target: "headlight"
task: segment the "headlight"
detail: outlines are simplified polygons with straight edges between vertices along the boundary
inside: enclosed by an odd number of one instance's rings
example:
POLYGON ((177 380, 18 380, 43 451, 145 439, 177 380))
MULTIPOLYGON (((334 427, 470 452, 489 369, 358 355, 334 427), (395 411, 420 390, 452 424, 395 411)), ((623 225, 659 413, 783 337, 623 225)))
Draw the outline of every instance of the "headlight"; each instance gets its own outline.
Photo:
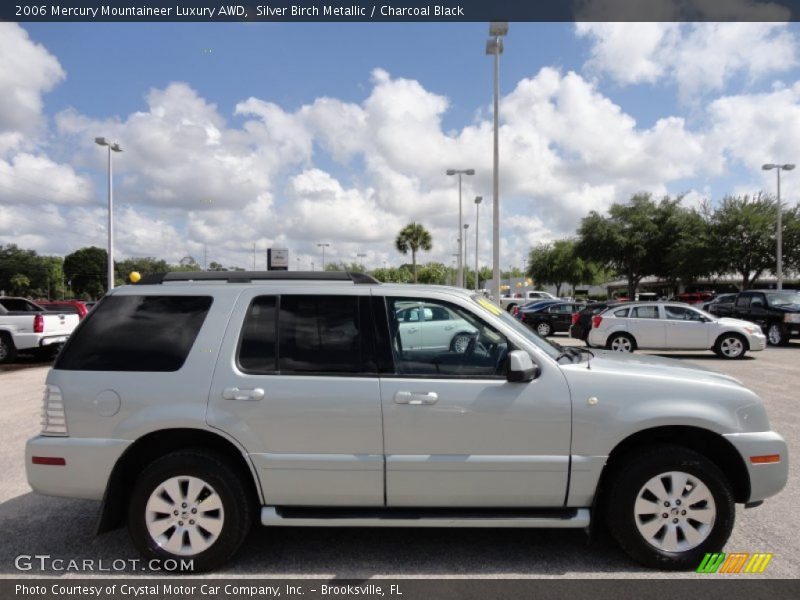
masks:
POLYGON ((742 328, 750 334, 756 334, 758 330, 757 328, 751 327, 743 327, 745 328, 742 328))
POLYGON ((788 313, 784 315, 784 322, 789 323, 800 323, 800 313, 788 313))

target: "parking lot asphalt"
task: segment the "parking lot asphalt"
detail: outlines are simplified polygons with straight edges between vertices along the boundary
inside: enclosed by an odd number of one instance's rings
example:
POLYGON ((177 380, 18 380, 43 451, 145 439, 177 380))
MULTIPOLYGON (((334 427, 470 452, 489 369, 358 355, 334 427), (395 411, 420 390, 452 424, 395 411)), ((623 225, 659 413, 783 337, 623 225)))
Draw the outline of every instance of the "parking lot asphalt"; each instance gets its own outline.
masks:
MULTIPOLYGON (((342 579, 445 577, 494 578, 566 577, 575 578, 653 578, 653 571, 639 567, 607 540, 591 540, 580 530, 394 529, 256 528, 234 560, 211 577, 290 577, 342 579)), ((104 561, 139 558, 124 529, 99 536, 93 535, 98 502, 38 496, 29 489, 24 474, 24 442, 39 431, 41 391, 48 368, 38 363, 23 363, 0 369, 0 430, 4 439, 0 449, 0 577, 17 577, 23 575, 85 577, 92 573, 15 570, 16 556, 46 554, 53 558, 104 561)), ((764 399, 774 429, 786 437, 792 457, 788 487, 756 509, 737 508, 737 523, 725 551, 775 553, 765 573, 757 577, 796 578, 799 572, 800 538, 796 530, 800 493, 797 459, 800 448, 800 421, 797 408, 800 397, 800 342, 795 341, 787 348, 769 348, 738 361, 724 361, 710 352, 652 352, 735 376, 764 399)), ((692 573, 668 573, 667 577, 700 577, 692 573)), ((557 341, 573 345, 575 341, 556 336, 557 341)))

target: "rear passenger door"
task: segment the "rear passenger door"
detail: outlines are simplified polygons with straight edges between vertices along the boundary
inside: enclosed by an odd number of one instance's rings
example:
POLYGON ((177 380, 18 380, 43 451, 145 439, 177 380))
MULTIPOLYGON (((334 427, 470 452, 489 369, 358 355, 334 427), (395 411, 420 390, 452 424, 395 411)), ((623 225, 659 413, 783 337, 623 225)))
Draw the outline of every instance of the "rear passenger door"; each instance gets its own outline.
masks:
POLYGON ((211 388, 207 423, 228 433, 246 448, 256 468, 267 505, 381 506, 384 502, 383 443, 379 383, 373 352, 372 320, 368 289, 349 288, 341 293, 326 286, 324 295, 317 292, 302 293, 290 288, 274 291, 248 289, 239 298, 226 334, 211 388))
POLYGON ((665 348, 666 332, 665 324, 660 315, 658 304, 646 304, 648 305, 635 306, 631 308, 627 324, 630 331, 634 337, 639 348, 665 348))

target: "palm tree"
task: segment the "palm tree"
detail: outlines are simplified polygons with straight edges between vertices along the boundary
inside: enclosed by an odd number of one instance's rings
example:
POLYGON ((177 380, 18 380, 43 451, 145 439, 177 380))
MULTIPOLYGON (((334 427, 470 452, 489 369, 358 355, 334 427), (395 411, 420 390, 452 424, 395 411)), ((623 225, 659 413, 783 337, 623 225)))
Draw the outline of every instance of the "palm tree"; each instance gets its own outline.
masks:
POLYGON ((432 248, 432 239, 430 233, 421 225, 414 223, 410 223, 400 231, 395 241, 396 249, 404 255, 410 250, 412 255, 413 275, 414 283, 417 283, 416 254, 419 250, 430 251, 432 248))

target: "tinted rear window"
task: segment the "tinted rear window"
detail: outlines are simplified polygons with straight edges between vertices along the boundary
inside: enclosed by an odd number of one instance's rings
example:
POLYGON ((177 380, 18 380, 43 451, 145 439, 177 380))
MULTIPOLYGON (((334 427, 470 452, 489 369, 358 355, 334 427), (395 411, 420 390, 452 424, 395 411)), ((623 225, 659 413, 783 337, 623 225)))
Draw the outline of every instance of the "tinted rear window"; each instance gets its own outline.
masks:
POLYGON ((136 296, 120 295, 107 297, 95 307, 71 337, 55 364, 53 368, 67 370, 167 372, 176 371, 183 365, 212 304, 212 298, 208 296, 136 296))

